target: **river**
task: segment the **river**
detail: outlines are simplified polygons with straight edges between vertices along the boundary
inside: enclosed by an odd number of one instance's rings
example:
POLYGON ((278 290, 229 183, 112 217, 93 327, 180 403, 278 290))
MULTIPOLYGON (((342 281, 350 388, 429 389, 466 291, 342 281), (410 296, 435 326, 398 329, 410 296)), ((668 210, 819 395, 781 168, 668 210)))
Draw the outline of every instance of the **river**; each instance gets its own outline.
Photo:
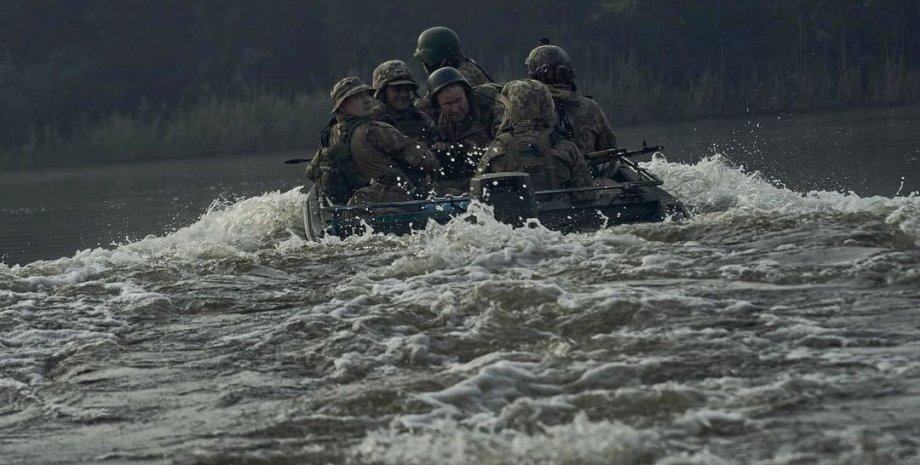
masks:
POLYGON ((619 226, 595 233, 563 235, 540 228, 517 230, 485 219, 479 224, 457 221, 406 237, 363 236, 308 244, 301 236, 302 169, 282 164, 285 154, 65 168, 0 173, 0 463, 212 464, 219 463, 806 465, 920 464, 920 196, 920 107, 898 107, 809 115, 774 115, 623 128, 620 145, 664 144, 667 157, 642 162, 665 180, 665 188, 693 207, 694 217, 686 221, 619 226))

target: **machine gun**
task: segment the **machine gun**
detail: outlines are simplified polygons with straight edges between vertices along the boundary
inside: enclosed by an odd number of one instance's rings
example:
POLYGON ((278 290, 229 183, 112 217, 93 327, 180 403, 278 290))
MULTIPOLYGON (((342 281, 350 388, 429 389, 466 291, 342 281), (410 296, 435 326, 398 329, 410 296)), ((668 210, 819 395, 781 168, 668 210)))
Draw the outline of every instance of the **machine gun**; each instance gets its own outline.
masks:
MULTIPOLYGON (((624 148, 615 148, 592 152, 588 153, 584 155, 588 166, 594 166, 618 160, 625 160, 630 157, 641 155, 650 154, 661 151, 665 148, 662 145, 648 146, 644 140, 641 149, 630 151, 624 148)), ((634 165, 634 162, 628 161, 629 165, 634 165)))

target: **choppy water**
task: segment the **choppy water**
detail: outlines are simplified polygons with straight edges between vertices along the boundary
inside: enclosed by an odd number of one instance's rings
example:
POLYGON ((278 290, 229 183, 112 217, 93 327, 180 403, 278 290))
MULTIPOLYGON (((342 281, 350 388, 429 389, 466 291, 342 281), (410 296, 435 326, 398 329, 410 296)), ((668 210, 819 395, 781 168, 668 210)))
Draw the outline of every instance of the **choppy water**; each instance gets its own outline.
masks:
POLYGON ((85 250, 71 257, 0 268, 0 463, 230 463, 800 465, 920 464, 920 197, 793 192, 711 157, 691 164, 654 160, 644 165, 665 179, 665 187, 696 209, 690 221, 623 226, 595 233, 563 235, 540 228, 516 230, 481 218, 481 225, 457 221, 407 237, 364 236, 315 244, 300 240, 302 193, 296 188, 214 206, 196 222, 167 235, 147 238, 110 249, 85 250))

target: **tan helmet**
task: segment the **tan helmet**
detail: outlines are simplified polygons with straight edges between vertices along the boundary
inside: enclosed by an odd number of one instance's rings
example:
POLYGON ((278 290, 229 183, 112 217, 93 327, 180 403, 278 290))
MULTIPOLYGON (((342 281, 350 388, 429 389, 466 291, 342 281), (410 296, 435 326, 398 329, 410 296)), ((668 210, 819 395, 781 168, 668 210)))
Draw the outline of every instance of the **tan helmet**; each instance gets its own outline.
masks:
POLYGON ((532 79, 523 79, 508 82, 501 91, 500 98, 505 107, 505 118, 507 122, 530 121, 543 121, 549 126, 553 126, 556 122, 556 111, 550 90, 542 82, 532 79))
POLYGON ((407 64, 400 60, 389 60, 380 64, 373 72, 373 79, 372 84, 375 89, 375 97, 379 98, 381 93, 389 85, 411 85, 415 90, 419 87, 415 81, 407 64))
POLYGON ((337 111, 342 104, 350 97, 366 92, 374 92, 373 88, 363 83, 360 78, 352 76, 344 78, 335 84, 330 94, 333 104, 333 112, 337 111))

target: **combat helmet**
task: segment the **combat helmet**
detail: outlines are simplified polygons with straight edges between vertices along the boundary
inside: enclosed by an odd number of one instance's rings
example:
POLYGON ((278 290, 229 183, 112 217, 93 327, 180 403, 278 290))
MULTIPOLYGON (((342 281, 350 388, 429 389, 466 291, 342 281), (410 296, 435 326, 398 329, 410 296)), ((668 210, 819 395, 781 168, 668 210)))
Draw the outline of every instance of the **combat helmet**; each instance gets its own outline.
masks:
POLYGON ((373 88, 363 83, 359 77, 350 76, 344 78, 335 84, 330 94, 331 99, 333 103, 333 112, 336 112, 347 99, 353 96, 368 92, 374 92, 373 88))
POLYGON ((557 116, 554 102, 549 89, 542 82, 532 79, 523 79, 506 82, 501 91, 500 99, 505 108, 504 119, 509 122, 530 121, 542 121, 548 126, 555 125, 557 116))
POLYGON ((547 84, 560 83, 570 84, 574 85, 575 71, 572 66, 570 57, 563 48, 553 45, 545 44, 537 47, 532 50, 524 62, 528 69, 529 76, 542 82, 547 84))
POLYGON ((407 64, 400 60, 389 60, 382 63, 373 71, 372 80, 372 84, 375 89, 375 97, 380 99, 380 95, 388 85, 411 85, 415 90, 419 87, 415 81, 407 64))
POLYGON ((452 29, 445 27, 440 26, 430 28, 422 32, 418 38, 418 44, 415 52, 414 57, 424 64, 430 69, 438 66, 446 60, 454 58, 461 55, 461 46, 459 37, 452 29))
POLYGON ((472 88, 468 81, 457 69, 450 67, 443 67, 432 72, 429 76, 427 81, 428 93, 428 97, 431 103, 432 107, 437 108, 437 103, 436 96, 440 91, 453 84, 459 84, 463 86, 468 94, 472 88))

